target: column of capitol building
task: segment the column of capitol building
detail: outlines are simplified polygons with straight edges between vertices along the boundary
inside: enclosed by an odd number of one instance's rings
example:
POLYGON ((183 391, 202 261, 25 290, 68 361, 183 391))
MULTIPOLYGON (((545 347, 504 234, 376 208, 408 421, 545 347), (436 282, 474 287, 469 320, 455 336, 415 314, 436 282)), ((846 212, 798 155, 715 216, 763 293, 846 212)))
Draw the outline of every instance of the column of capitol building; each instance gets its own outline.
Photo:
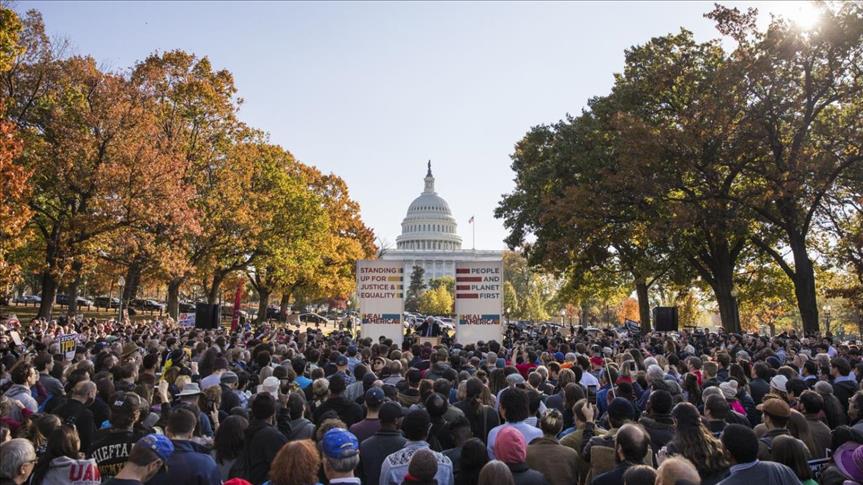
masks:
POLYGON ((384 260, 404 260, 404 284, 407 289, 414 266, 424 267, 426 284, 431 279, 447 276, 455 277, 455 262, 460 261, 501 261, 503 251, 495 250, 484 250, 462 249, 462 239, 458 234, 456 221, 446 201, 435 191, 435 180, 429 163, 424 182, 424 190, 409 206, 405 217, 402 222, 402 233, 396 238, 396 248, 386 250, 380 258, 384 260))

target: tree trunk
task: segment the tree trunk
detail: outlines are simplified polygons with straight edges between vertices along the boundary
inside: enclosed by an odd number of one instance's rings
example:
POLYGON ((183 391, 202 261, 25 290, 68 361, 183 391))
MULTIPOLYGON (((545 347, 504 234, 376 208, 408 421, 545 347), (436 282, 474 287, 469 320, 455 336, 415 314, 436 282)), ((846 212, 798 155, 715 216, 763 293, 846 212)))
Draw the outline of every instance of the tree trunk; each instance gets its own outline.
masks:
POLYGON ((814 268, 806 250, 805 236, 793 235, 789 239, 789 245, 792 251, 795 269, 792 279, 795 287, 795 292, 803 326, 804 334, 820 334, 815 282, 814 268))
POLYGON ((647 283, 642 279, 636 279, 636 291, 639 309, 639 313, 641 328, 643 332, 650 332, 651 328, 650 315, 650 309, 648 289, 647 283))
POLYGON ((280 312, 285 315, 289 312, 290 302, 290 293, 287 292, 282 294, 280 301, 280 312))
POLYGON ((257 290, 259 298, 259 304, 258 313, 256 321, 259 324, 265 322, 267 318, 267 311, 269 303, 269 299, 271 294, 271 290, 261 287, 260 286, 257 290))
POLYGON ((130 302, 136 298, 140 282, 141 272, 141 264, 137 261, 135 261, 128 266, 125 278, 126 283, 123 289, 122 298, 124 308, 128 308, 130 302))
POLYGON ((738 317, 738 311, 736 298, 732 294, 733 283, 730 281, 718 281, 712 287, 719 308, 720 318, 724 329, 730 333, 739 333, 741 329, 738 317))
POLYGON ((50 320, 57 293, 57 288, 59 283, 54 272, 57 268, 59 231, 56 226, 52 230, 51 238, 46 241, 45 262, 45 269, 42 274, 41 283, 41 299, 38 317, 50 320))
POLYGON ((221 284, 224 279, 225 275, 220 271, 216 271, 213 275, 211 285, 208 292, 207 299, 207 304, 215 304, 219 303, 220 289, 221 284))
POLYGON ((57 289, 58 283, 56 279, 53 275, 50 266, 42 273, 41 284, 42 289, 41 294, 41 301, 37 317, 49 320, 51 319, 53 306, 57 293, 57 289))
POLYGON ((74 316, 78 311, 78 307, 77 300, 82 277, 82 273, 83 265, 84 264, 77 260, 72 263, 72 272, 73 278, 67 292, 67 305, 68 303, 67 313, 70 317, 74 316))
POLYGON ((179 310, 179 295, 180 289, 185 279, 184 277, 177 277, 170 280, 168 284, 167 295, 167 307, 169 316, 175 320, 178 320, 179 310))

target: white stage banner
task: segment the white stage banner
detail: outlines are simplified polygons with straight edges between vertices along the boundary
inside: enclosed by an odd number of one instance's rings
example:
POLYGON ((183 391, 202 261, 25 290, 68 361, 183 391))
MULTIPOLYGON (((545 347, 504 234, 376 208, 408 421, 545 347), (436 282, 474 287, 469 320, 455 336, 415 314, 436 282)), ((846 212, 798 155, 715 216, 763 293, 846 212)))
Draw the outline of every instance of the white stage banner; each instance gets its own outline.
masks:
POLYGON ((357 292, 359 304, 361 321, 361 337, 370 337, 376 342, 380 336, 392 339, 395 343, 401 345, 403 338, 402 316, 404 307, 404 263, 400 261, 360 260, 357 264, 357 292))
POLYGON ((456 335, 457 341, 463 344, 474 343, 479 340, 488 341, 494 339, 501 343, 503 336, 503 327, 501 318, 503 307, 503 261, 484 261, 482 262, 457 262, 455 269, 456 274, 455 291, 455 311, 457 315, 456 335))

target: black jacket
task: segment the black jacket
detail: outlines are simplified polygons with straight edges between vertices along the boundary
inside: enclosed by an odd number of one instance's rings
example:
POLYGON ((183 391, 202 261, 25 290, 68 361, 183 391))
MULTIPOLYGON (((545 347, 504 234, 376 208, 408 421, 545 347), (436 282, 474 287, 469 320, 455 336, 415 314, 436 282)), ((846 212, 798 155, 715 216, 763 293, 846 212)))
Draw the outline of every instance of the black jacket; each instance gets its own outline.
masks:
POLYGON ((465 401, 459 401, 453 405, 462 411, 470 424, 473 435, 486 443, 489 431, 500 424, 499 414, 490 406, 481 405, 477 411, 473 410, 469 402, 465 401))
POLYGON ((624 473, 633 465, 628 462, 624 462, 618 464, 615 468, 605 473, 599 475, 592 480, 591 485, 619 485, 624 483, 623 478, 624 473))
POLYGON ((403 448, 407 441, 402 435, 400 431, 395 431, 379 430, 377 433, 363 441, 360 446, 360 454, 361 466, 359 467, 360 477, 364 484, 377 485, 379 482, 381 466, 387 456, 403 448))
POLYGON ((839 401, 843 408, 845 413, 847 414, 849 406, 849 400, 851 396, 853 396, 856 391, 858 386, 856 381, 844 381, 833 384, 833 393, 839 401))
POLYGON ((640 418, 639 422, 649 434, 651 444, 651 448, 655 454, 674 437, 674 422, 670 415, 657 415, 655 416, 644 416, 640 418))
POLYGON ((529 468, 526 463, 520 463, 518 464, 507 464, 512 473, 515 485, 549 485, 546 479, 539 471, 529 468))
POLYGON ((348 427, 364 419, 364 413, 361 406, 343 396, 332 396, 313 411, 313 422, 319 426, 325 413, 329 411, 334 411, 342 421, 346 423, 348 427))
POLYGON ((278 452, 287 441, 286 437, 274 427, 268 423, 258 420, 252 420, 245 433, 245 443, 242 455, 238 460, 242 460, 242 476, 254 485, 259 485, 266 481, 271 464, 278 452))
POLYGON ((54 414, 60 417, 61 421, 65 424, 74 424, 77 429, 80 441, 80 450, 89 450, 91 446, 96 429, 94 417, 93 413, 82 402, 70 398, 62 406, 55 410, 54 414))

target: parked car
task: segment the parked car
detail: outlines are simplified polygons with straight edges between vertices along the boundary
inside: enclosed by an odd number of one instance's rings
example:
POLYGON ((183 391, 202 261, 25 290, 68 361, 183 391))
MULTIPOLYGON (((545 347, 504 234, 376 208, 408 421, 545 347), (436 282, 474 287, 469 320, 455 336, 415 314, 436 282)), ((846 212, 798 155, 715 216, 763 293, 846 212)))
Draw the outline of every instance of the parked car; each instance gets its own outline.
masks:
POLYGON ((286 315, 280 311, 280 307, 272 305, 267 307, 266 316, 267 319, 274 319, 282 322, 286 321, 286 315))
POLYGON ((119 308, 120 302, 119 298, 114 297, 102 296, 94 298, 94 306, 102 308, 119 308))
POLYGON ((25 304, 32 303, 41 303, 41 297, 37 295, 19 295, 15 300, 16 303, 21 303, 25 304))
MULTIPOLYGON (((79 307, 89 307, 94 305, 93 301, 83 297, 79 296, 76 301, 79 307)), ((58 294, 55 300, 57 304, 64 305, 68 305, 69 301, 68 296, 64 294, 58 294)))
POLYGON ((299 321, 304 323, 311 324, 318 324, 327 325, 331 323, 328 319, 316 313, 308 312, 310 313, 303 313, 299 315, 299 321))
POLYGON ((146 311, 165 311, 165 305, 157 301, 149 299, 134 299, 130 304, 131 307, 139 310, 146 311))

